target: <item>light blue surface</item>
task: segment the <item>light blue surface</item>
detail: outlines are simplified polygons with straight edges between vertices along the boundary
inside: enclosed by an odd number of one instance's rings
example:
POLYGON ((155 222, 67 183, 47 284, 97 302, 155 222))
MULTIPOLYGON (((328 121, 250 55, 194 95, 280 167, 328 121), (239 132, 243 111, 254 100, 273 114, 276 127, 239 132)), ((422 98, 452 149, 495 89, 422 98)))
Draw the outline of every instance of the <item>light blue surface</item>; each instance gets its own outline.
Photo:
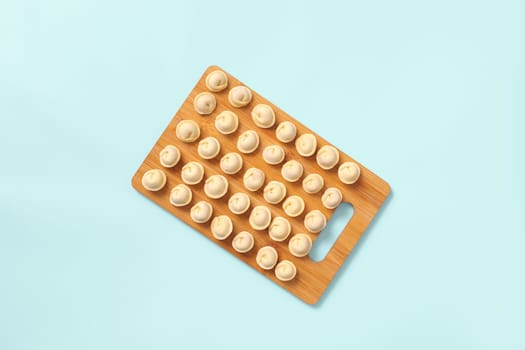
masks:
POLYGON ((0 6, 0 349, 266 349, 272 345, 292 349, 423 349, 525 349, 524 165, 523 12, 519 1, 422 1, 276 2, 225 1, 147 2, 121 1, 4 1, 0 6), (319 305, 310 307, 273 284, 134 191, 129 184, 131 176, 208 64, 220 65, 390 182, 394 193, 319 305))

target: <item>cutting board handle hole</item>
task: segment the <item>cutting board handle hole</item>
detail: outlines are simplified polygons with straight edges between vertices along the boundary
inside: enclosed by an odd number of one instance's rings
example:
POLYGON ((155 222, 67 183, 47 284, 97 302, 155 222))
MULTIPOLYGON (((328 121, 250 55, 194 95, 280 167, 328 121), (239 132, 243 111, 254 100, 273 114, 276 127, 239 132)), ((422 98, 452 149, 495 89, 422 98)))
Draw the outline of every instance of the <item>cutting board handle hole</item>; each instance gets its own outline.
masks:
POLYGON ((319 236, 314 243, 309 255, 312 260, 319 262, 324 259, 354 214, 354 210, 351 204, 344 202, 338 206, 328 222, 326 227, 319 235, 319 236))

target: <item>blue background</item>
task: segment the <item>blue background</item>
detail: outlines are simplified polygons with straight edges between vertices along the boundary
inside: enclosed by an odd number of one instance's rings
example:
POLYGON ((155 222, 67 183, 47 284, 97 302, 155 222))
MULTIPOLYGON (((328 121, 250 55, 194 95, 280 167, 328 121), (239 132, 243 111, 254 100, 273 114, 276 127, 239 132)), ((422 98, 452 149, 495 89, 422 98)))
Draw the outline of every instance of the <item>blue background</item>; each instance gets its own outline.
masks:
POLYGON ((310 349, 351 347, 359 349, 525 349, 524 164, 523 8, 518 1, 319 1, 315 2, 185 1, 2 1, 0 10, 0 349, 244 349, 265 349, 269 346, 310 349), (134 191, 130 185, 131 176, 206 67, 218 64, 387 180, 393 188, 392 196, 318 305, 311 307, 282 290, 134 191))

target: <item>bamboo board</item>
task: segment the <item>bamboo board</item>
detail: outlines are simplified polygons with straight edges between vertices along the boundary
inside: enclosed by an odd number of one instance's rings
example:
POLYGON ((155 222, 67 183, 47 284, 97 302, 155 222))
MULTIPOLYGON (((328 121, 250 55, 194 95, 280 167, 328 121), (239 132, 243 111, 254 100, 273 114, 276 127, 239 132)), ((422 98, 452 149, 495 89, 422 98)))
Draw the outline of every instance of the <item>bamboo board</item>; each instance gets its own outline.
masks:
POLYGON ((235 108, 228 103, 228 92, 232 87, 244 84, 226 72, 229 80, 228 88, 215 94, 217 106, 214 112, 206 117, 196 113, 193 106, 193 99, 198 93, 208 91, 204 80, 209 72, 222 68, 211 66, 206 70, 136 172, 132 179, 132 187, 207 237, 211 240, 308 304, 315 304, 319 299, 389 194, 391 189, 388 184, 361 164, 340 150, 340 164, 346 161, 353 161, 360 165, 361 175, 356 184, 346 185, 339 180, 337 173, 338 166, 330 170, 324 170, 317 165, 314 155, 306 158, 298 155, 293 142, 285 144, 275 138, 275 128, 281 121, 290 121, 296 125, 298 136, 307 133, 316 135, 319 148, 330 143, 252 90, 253 98, 250 104, 242 108, 235 108), (343 201, 351 204, 354 209, 354 214, 324 259, 317 263, 308 257, 297 258, 288 251, 288 241, 296 232, 306 233, 314 240, 323 233, 311 234, 303 227, 304 214, 314 209, 320 210, 329 221, 334 211, 325 208, 321 203, 321 196, 325 188, 332 186, 339 188, 343 195, 343 201), (169 193, 175 185, 182 183, 180 168, 189 161, 199 161, 205 168, 205 178, 214 174, 221 174, 229 180, 229 191, 223 198, 216 200, 208 198, 204 193, 204 181, 191 187, 193 194, 192 202, 184 207, 175 207, 169 203, 169 193), (271 210, 273 216, 282 216, 288 219, 292 227, 292 234, 283 242, 276 242, 271 239, 266 231, 254 231, 248 224, 249 210, 243 215, 233 215, 228 208, 228 199, 234 192, 246 192, 250 197, 252 209, 255 205, 267 205, 271 210), (271 205, 262 198, 262 188, 256 192, 245 191, 242 179, 245 170, 251 167, 264 169, 266 176, 265 184, 274 179, 286 184, 287 196, 297 194, 305 200, 305 209, 303 214, 295 218, 288 217, 284 212, 281 205, 271 205), (203 224, 194 223, 190 217, 190 207, 202 199, 213 204, 213 216, 226 214, 233 220, 234 232, 230 237, 223 241, 216 240, 211 233, 209 225, 211 220, 203 224), (246 130, 255 130, 259 134, 260 144, 256 151, 250 154, 243 154, 243 168, 237 175, 228 175, 223 173, 219 165, 220 157, 229 152, 239 152, 236 148, 237 137, 246 130), (269 245, 276 249, 279 255, 279 261, 286 259, 291 261, 297 266, 297 276, 292 281, 282 282, 275 277, 273 270, 263 270, 257 264, 255 259, 258 248, 269 245), (274 109, 277 121, 271 129, 258 128, 252 120, 250 112, 255 105, 261 103, 268 104, 274 109), (215 116, 225 109, 231 110, 239 116, 239 129, 231 135, 223 135, 216 130, 214 124, 215 116), (200 139, 192 143, 182 143, 174 134, 178 122, 184 119, 196 120, 201 129, 200 139), (147 191, 142 185, 141 180, 144 173, 153 168, 163 169, 167 176, 167 185, 158 192, 147 191), (205 160, 199 157, 197 153, 198 141, 206 136, 212 136, 218 139, 221 145, 220 153, 215 159, 205 160), (243 230, 251 232, 255 239, 255 246, 250 252, 243 254, 237 252, 231 247, 232 236, 243 230), (280 172, 283 163, 294 158, 304 166, 304 174, 300 181, 290 183, 283 179, 280 172), (285 161, 280 165, 267 165, 262 158, 262 150, 269 144, 279 144, 286 150, 285 161), (181 160, 174 168, 166 169, 161 166, 159 160, 159 152, 166 146, 171 144, 179 148, 181 153, 181 160), (302 187, 302 179, 309 173, 317 173, 323 176, 325 183, 323 189, 318 194, 307 194, 302 187))

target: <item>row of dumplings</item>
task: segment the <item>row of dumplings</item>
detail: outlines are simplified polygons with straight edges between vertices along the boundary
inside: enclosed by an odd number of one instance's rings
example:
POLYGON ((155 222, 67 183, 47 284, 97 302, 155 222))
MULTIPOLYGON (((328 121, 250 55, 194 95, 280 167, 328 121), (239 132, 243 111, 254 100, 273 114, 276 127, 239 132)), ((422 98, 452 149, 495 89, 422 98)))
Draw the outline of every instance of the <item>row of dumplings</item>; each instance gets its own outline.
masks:
MULTIPOLYGON (((286 218, 279 216, 272 217, 270 209, 266 206, 262 205, 257 205, 251 210, 248 221, 252 229, 259 231, 267 230, 271 239, 277 242, 285 241, 291 233, 292 228, 290 223, 286 218)), ((192 192, 190 188, 183 184, 178 184, 171 190, 169 200, 171 204, 178 207, 182 207, 188 205, 192 199, 192 192)), ((200 224, 208 222, 213 214, 213 207, 208 201, 199 201, 190 209, 190 216, 193 221, 200 224)), ((228 202, 228 207, 233 214, 240 215, 248 211, 250 207, 250 199, 245 193, 239 192, 232 195, 228 202)), ((320 211, 313 210, 305 216, 305 226, 311 233, 319 233, 326 225, 326 219, 320 211)), ((217 239, 226 238, 232 233, 223 230, 216 226, 212 223, 212 233, 217 239)), ((298 251, 291 246, 291 253, 298 257, 305 256, 310 251, 298 251)), ((224 215, 222 216, 229 219, 230 218, 224 215)), ((224 229, 229 228, 227 225, 224 229)))
MULTIPOLYGON (((210 136, 205 138, 200 141, 197 148, 197 152, 202 159, 214 159, 220 152, 221 146, 219 141, 214 137, 210 136)), ((252 153, 259 146, 259 136, 254 130, 248 130, 240 135, 237 142, 237 147, 240 152, 245 154, 252 153)), ((226 173, 232 175, 237 173, 242 168, 243 162, 241 155, 235 152, 230 152, 222 157, 220 163, 221 169, 226 173)), ((338 168, 338 175, 340 180, 346 184, 353 184, 358 180, 360 173, 359 166, 353 162, 345 162, 338 168)), ((281 172, 283 178, 290 182, 298 181, 303 176, 303 166, 296 160, 290 160, 283 165, 281 172)), ((283 147, 274 144, 265 147, 262 153, 263 160, 268 164, 275 165, 282 163, 285 157, 285 152, 283 147)), ((195 121, 189 120, 181 120, 177 126, 176 133, 177 137, 184 142, 188 142, 188 135, 191 135, 193 142, 197 139, 195 130, 200 130, 198 125, 195 121)), ((329 145, 324 145, 319 151, 317 157, 319 165, 323 168, 327 165, 327 160, 339 158, 337 149, 329 145)), ((166 164, 177 159, 180 154, 174 146, 168 146, 160 156, 165 159, 166 164)), ((309 183, 314 184, 321 183, 317 193, 322 187, 323 179, 319 174, 315 174, 305 180, 309 183)), ((310 190, 304 189, 308 193, 316 193, 314 185, 310 190)))
MULTIPOLYGON (((212 175, 205 180, 204 191, 207 196, 214 199, 222 198, 228 189, 228 181, 223 175, 212 175)), ((263 190, 263 197, 269 204, 278 204, 283 201, 287 193, 286 186, 280 181, 272 180, 267 183, 263 190)), ((204 167, 198 162, 192 161, 182 166, 181 177, 184 183, 191 185, 196 185, 204 179, 204 167)), ((258 168, 253 167, 244 172, 243 183, 246 189, 253 192, 259 190, 264 185, 266 177, 264 171, 258 168)), ((227 174, 236 174, 242 167, 242 157, 237 153, 232 152, 223 156, 220 162, 221 169, 227 174)), ((160 153, 160 162, 164 167, 173 168, 180 161, 180 152, 176 146, 168 145, 160 153)), ((303 175, 303 167, 299 162, 292 160, 283 165, 281 172, 284 179, 291 182, 297 181, 303 175)), ((322 205, 328 209, 334 209, 342 202, 342 192, 335 187, 329 187, 324 192, 321 198, 322 205)), ((311 194, 317 193, 324 187, 324 179, 317 173, 306 175, 302 183, 304 192, 311 194)), ((304 208, 304 200, 298 196, 289 196, 283 204, 283 208, 288 215, 294 217, 301 215, 304 208)))
MULTIPOLYGON (((212 175, 205 181, 204 190, 206 196, 212 199, 218 199, 223 197, 227 193, 229 185, 228 181, 223 175, 212 175)), ((192 183, 187 183, 188 179, 183 176, 183 180, 185 184, 180 184, 174 187, 170 193, 170 201, 174 206, 181 207, 188 205, 192 199, 192 192, 190 188, 186 184, 190 184, 195 184, 192 178, 192 183)), ((150 191, 158 191, 164 187, 167 181, 165 173, 159 169, 150 169, 143 175, 142 182, 144 188, 150 191)), ((271 212, 269 208, 261 205, 254 208, 251 213, 249 222, 253 229, 264 230, 269 226, 271 218, 271 212)), ((325 215, 320 211, 316 209, 308 212, 304 218, 304 225, 307 230, 312 233, 318 233, 326 227, 327 220, 325 215)), ((236 192, 228 199, 228 206, 232 213, 239 215, 243 214, 249 210, 251 204, 250 198, 245 192, 236 192)), ((286 190, 285 185, 277 181, 271 181, 265 188, 263 196, 268 203, 273 204, 279 204, 284 198, 286 194, 286 190)), ((291 195, 284 200, 282 207, 287 216, 294 218, 299 216, 304 212, 305 206, 304 199, 296 195, 291 195)), ((328 188, 323 195, 322 200, 325 207, 335 208, 341 202, 342 196, 339 190, 335 188, 328 188)), ((202 178, 202 174, 197 176, 202 178)))

